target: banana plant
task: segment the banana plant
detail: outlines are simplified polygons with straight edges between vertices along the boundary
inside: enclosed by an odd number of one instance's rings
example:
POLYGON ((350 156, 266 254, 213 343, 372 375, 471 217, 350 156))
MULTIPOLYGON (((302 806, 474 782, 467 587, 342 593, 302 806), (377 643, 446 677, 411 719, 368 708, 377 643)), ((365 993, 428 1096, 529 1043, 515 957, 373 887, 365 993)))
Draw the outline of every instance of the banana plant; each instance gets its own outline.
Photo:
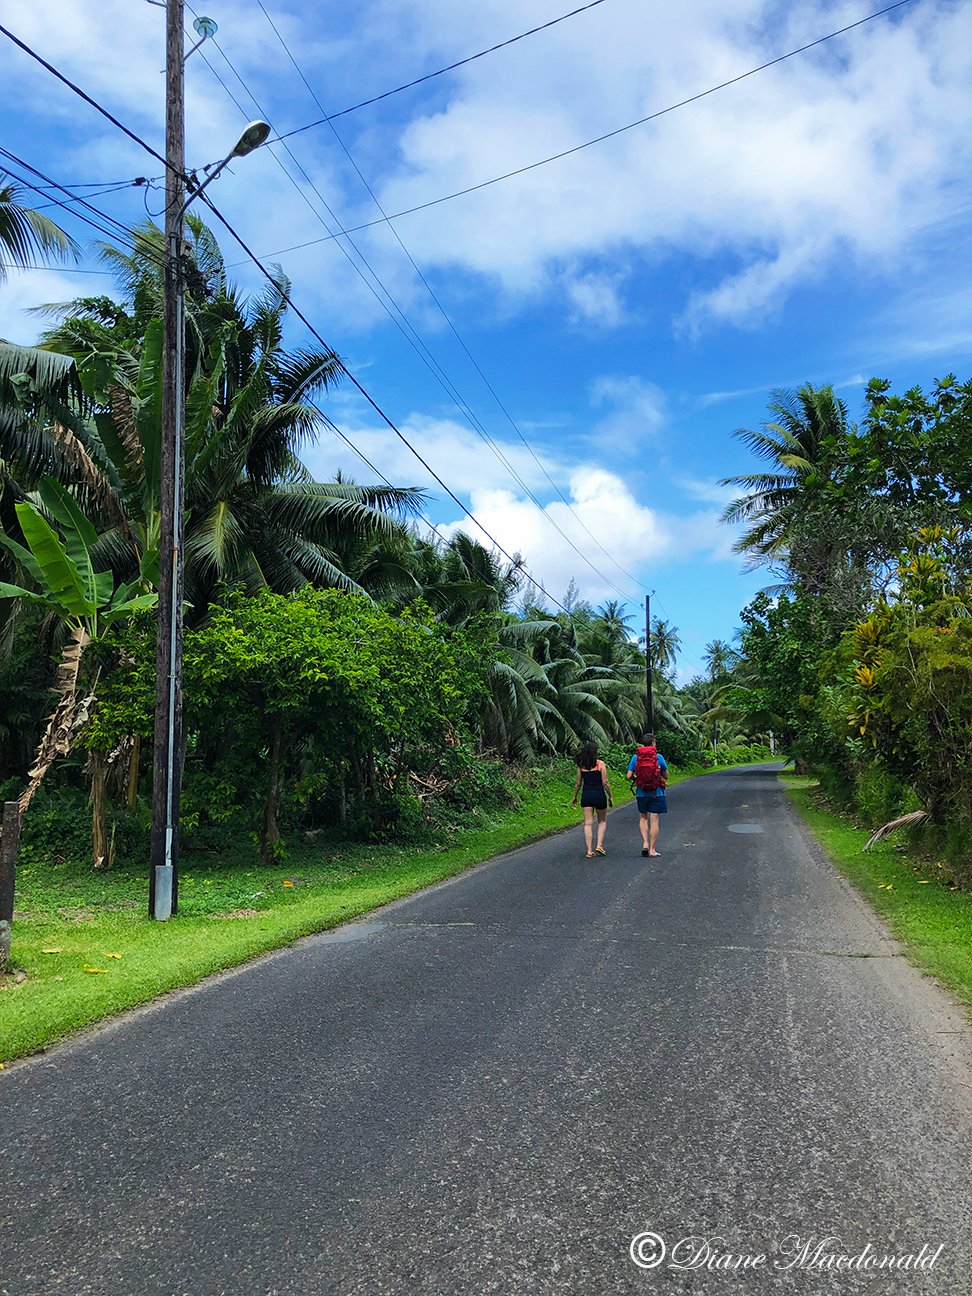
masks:
POLYGON ((118 585, 112 571, 97 571, 91 555, 98 538, 97 530, 65 487, 51 478, 45 478, 37 491, 41 507, 31 500, 20 501, 15 508, 26 548, 0 529, 0 542, 33 581, 35 589, 0 581, 0 598, 18 598, 44 608, 64 623, 68 630, 55 685, 57 701, 35 755, 20 802, 22 815, 55 759, 69 752, 81 717, 78 696, 78 681, 82 654, 88 645, 105 634, 112 624, 155 606, 158 595, 146 588, 157 577, 158 551, 143 555, 139 579, 118 585))

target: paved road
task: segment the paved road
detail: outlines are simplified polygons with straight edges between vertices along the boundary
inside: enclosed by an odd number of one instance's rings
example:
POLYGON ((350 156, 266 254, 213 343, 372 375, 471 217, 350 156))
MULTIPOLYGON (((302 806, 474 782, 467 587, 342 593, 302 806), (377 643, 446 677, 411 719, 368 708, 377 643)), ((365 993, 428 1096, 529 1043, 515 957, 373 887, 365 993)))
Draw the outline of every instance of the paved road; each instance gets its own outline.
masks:
POLYGON ((819 857, 767 768, 708 776, 673 789, 658 861, 642 861, 632 804, 610 817, 607 861, 584 860, 579 828, 519 851, 359 922, 172 999, 0 1075, 0 1291, 14 1295, 316 1296, 664 1293, 972 1293, 972 1073, 967 1020, 899 956, 874 916, 819 857), (804 1267, 826 1237, 824 1252, 941 1253, 932 1270, 840 1274, 804 1267), (670 1268, 673 1245, 690 1236, 724 1239, 709 1252, 767 1257, 762 1267, 738 1273, 670 1268), (657 1232, 670 1250, 658 1268, 639 1269, 628 1255, 634 1234, 657 1232), (810 1243, 802 1268, 773 1269, 790 1234, 810 1243))

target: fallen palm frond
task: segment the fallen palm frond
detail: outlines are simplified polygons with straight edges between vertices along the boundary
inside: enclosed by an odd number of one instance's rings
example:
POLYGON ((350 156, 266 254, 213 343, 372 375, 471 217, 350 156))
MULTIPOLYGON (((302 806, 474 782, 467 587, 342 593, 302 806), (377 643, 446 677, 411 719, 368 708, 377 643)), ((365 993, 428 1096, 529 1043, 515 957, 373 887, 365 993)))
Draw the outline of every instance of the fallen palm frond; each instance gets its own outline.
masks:
POLYGON ((872 845, 881 840, 895 830, 902 827, 924 823, 930 816, 926 810, 918 810, 905 815, 887 823, 874 832, 865 845, 863 850, 869 850, 872 845))

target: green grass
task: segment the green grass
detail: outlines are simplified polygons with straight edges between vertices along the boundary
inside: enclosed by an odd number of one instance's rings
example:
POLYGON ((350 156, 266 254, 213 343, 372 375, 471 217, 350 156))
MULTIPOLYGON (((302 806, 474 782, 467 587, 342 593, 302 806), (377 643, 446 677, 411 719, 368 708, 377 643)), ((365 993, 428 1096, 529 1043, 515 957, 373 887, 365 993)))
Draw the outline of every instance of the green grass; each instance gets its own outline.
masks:
POLYGON ((839 870, 850 880, 884 920, 913 963, 939 978, 965 1006, 972 1007, 972 895, 954 887, 943 864, 904 852, 892 835, 865 853, 862 849, 871 833, 820 802, 815 779, 785 774, 782 778, 795 807, 839 870))

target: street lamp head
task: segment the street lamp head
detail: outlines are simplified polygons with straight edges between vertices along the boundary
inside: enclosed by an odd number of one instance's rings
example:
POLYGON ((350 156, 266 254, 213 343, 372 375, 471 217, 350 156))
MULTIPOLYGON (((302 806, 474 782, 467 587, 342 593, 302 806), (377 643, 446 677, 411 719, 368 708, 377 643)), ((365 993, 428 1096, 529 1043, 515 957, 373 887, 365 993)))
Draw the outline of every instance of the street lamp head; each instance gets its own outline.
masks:
POLYGON ((249 123, 240 137, 232 152, 231 157, 241 157, 245 156, 263 144, 270 135, 271 127, 266 121, 256 120, 249 123))
POLYGON ((200 16, 194 19, 193 24, 194 29, 199 36, 204 40, 213 38, 216 34, 218 30, 218 24, 212 19, 205 16, 200 16))

